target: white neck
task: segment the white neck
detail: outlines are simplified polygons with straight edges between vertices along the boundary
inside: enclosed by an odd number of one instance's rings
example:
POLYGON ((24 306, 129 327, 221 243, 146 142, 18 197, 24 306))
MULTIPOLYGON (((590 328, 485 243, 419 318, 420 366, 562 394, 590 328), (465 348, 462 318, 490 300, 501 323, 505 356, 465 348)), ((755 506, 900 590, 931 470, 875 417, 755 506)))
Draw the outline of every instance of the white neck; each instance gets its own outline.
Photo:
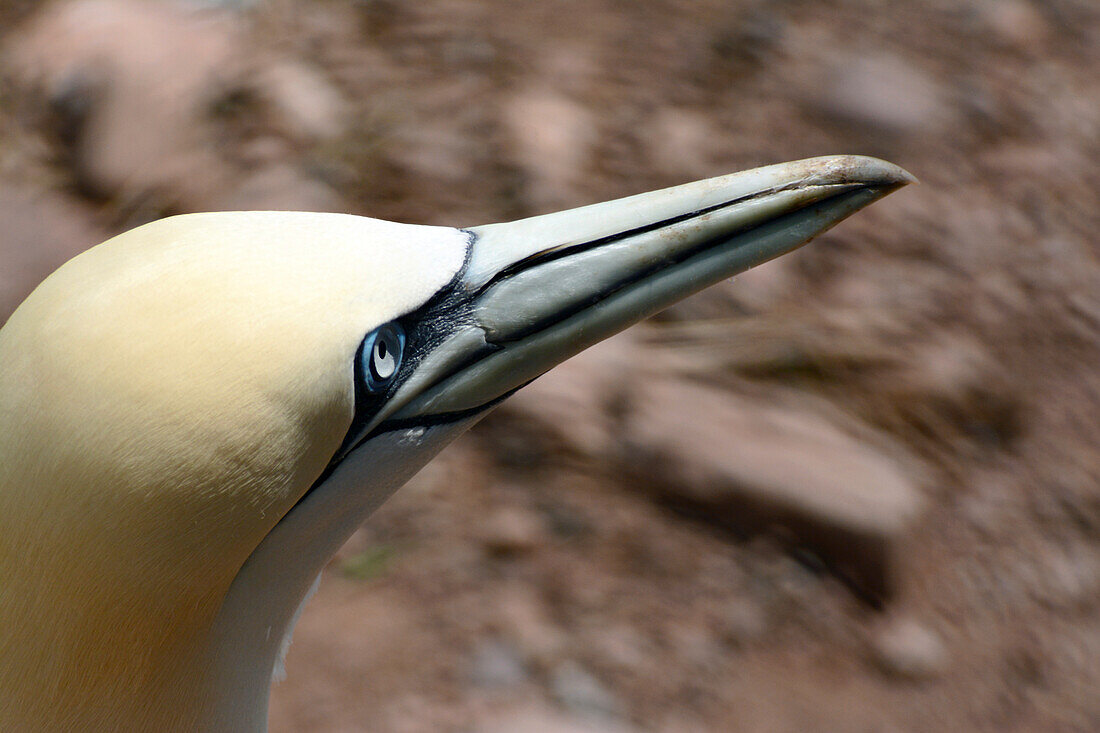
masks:
POLYGON ((378 436, 352 452, 327 480, 315 489, 266 536, 237 575, 217 617, 211 636, 211 658, 206 710, 198 728, 205 731, 266 731, 270 685, 288 637, 313 584, 329 560, 361 523, 386 499, 438 453, 446 445, 476 422, 480 416, 450 424, 396 431, 378 436))

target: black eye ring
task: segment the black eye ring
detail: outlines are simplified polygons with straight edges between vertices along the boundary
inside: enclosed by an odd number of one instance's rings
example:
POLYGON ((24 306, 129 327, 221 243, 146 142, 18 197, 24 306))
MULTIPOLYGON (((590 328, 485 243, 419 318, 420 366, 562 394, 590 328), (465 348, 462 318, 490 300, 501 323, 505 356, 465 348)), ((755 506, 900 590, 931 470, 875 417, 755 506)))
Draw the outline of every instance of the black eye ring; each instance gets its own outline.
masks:
POLYGON ((364 383, 368 392, 376 393, 386 388, 400 370, 406 339, 405 330, 396 322, 391 322, 372 331, 364 340, 361 352, 361 364, 364 383))

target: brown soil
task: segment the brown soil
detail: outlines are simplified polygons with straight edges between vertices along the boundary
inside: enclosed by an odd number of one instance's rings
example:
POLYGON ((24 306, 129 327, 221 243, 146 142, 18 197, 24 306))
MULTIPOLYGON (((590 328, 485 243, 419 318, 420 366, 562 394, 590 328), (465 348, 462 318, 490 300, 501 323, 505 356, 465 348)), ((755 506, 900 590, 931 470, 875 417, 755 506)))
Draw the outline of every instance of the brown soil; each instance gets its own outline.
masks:
MULTIPOLYGON (((442 455, 370 520, 341 551, 300 623, 271 709, 273 731, 787 731, 1100 730, 1100 275, 1100 8, 1093 0, 932 0, 916 3, 725 0, 553 0, 548 2, 348 0, 149 4, 140 14, 127 1, 7 4, 0 104, 0 321, 49 269, 107 234, 162 214, 204 208, 329 207, 402 221, 462 225, 514 218, 774 162, 837 152, 874 154, 901 164, 921 179, 788 258, 700 295, 647 324, 629 354, 637 357, 615 400, 592 390, 577 412, 547 418, 534 399, 500 410, 442 455), (868 595, 798 521, 738 521, 738 504, 686 500, 674 477, 638 478, 612 419, 643 397, 650 379, 700 385, 821 421, 890 455, 923 497, 923 511, 884 539, 885 586, 868 595), (74 8, 108 24, 64 20, 74 8)), ((663 414, 671 431, 697 414, 663 414)))

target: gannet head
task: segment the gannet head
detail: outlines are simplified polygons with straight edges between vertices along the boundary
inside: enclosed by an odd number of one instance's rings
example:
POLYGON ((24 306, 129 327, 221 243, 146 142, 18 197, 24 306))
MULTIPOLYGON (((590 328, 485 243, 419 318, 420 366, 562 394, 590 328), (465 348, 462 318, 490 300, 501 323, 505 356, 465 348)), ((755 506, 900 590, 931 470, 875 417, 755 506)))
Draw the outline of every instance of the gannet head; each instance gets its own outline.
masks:
POLYGON ((845 217, 913 179, 895 166, 868 158, 833 157, 774 166, 533 219, 464 229, 403 225, 346 215, 272 212, 201 214, 172 217, 126 233, 75 258, 42 283, 0 331, 0 705, 0 727, 102 727, 225 730, 263 729, 270 676, 297 608, 324 564, 365 517, 449 441, 513 391, 566 358, 691 293, 799 246, 845 217))

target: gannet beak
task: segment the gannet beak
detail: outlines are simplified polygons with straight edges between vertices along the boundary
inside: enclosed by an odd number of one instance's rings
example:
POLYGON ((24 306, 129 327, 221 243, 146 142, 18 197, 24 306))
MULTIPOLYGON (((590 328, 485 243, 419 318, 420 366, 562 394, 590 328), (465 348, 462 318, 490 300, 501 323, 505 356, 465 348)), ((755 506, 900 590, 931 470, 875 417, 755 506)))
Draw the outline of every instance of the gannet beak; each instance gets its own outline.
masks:
POLYGON ((838 156, 803 160, 751 170, 603 203, 513 222, 468 228, 473 240, 461 287, 468 297, 470 323, 432 353, 391 401, 390 420, 412 422, 479 411, 589 346, 710 285, 793 250, 860 209, 916 179, 898 166, 869 157, 838 156))

